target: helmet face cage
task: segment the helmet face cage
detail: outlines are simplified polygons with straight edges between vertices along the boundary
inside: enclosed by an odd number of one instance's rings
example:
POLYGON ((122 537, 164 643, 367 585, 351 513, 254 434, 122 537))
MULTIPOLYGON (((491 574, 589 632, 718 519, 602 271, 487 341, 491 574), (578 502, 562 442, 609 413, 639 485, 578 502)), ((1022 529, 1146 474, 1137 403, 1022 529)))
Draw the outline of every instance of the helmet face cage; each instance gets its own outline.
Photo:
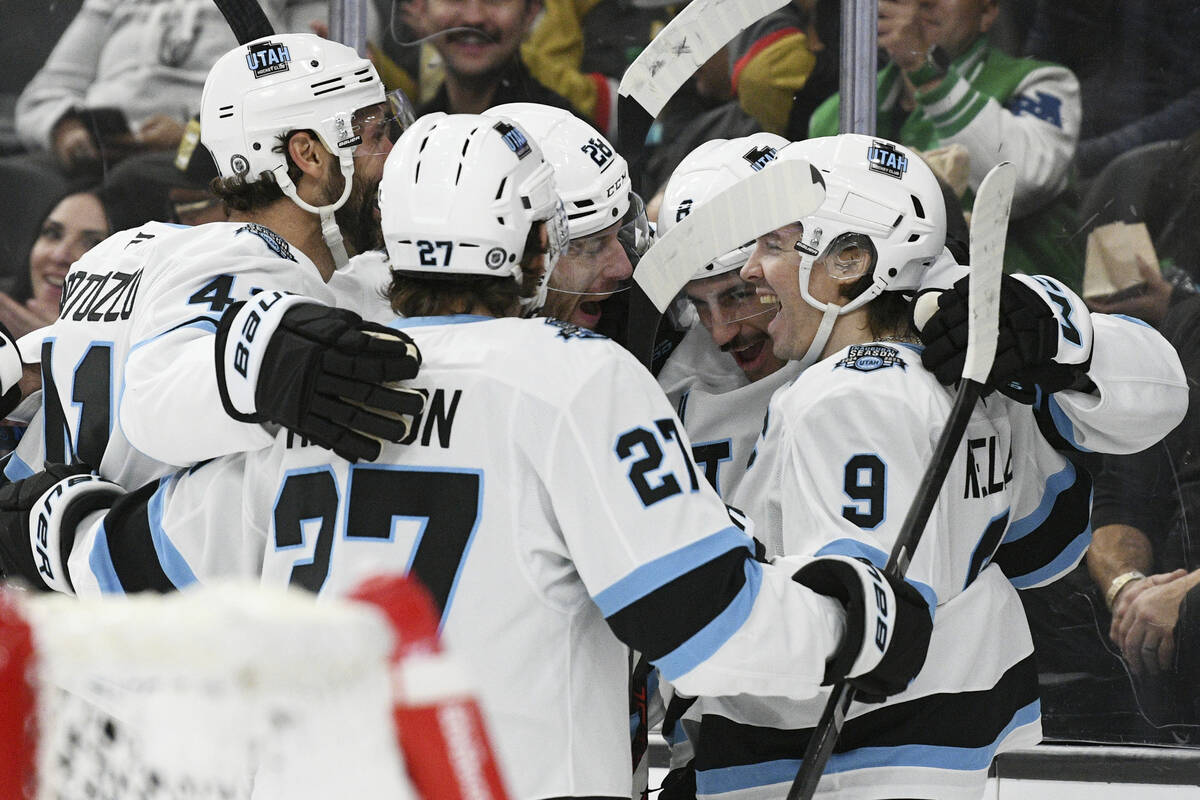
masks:
POLYGON ((780 151, 780 158, 802 157, 821 170, 826 182, 826 201, 817 212, 801 221, 802 235, 794 247, 801 255, 798 280, 803 298, 813 307, 824 310, 826 305, 809 294, 809 280, 814 264, 821 263, 838 280, 849 280, 870 271, 872 286, 840 309, 841 314, 852 312, 885 291, 916 290, 922 276, 942 252, 945 235, 945 209, 943 196, 933 172, 918 155, 893 142, 854 133, 793 143, 780 151))
POLYGON ((599 131, 567 110, 536 103, 519 102, 499 105, 487 110, 485 114, 510 118, 518 122, 540 145, 544 156, 554 167, 557 190, 563 201, 568 220, 570 237, 576 239, 595 234, 625 219, 631 204, 630 182, 627 162, 599 131))
POLYGON ((346 164, 370 126, 387 114, 384 88, 373 66, 349 47, 308 34, 282 34, 262 38, 230 50, 215 63, 207 77, 201 103, 201 139, 211 152, 221 177, 241 176, 248 182, 258 181, 261 172, 273 172, 281 186, 288 182, 286 154, 277 151, 280 137, 295 130, 313 130, 326 148, 346 164))
POLYGON ((522 260, 531 228, 540 221, 546 223, 547 245, 543 278, 537 295, 522 305, 533 308, 544 302, 545 284, 567 244, 567 223, 562 204, 554 189, 554 169, 544 161, 537 144, 515 122, 483 115, 448 115, 437 113, 424 115, 405 131, 387 160, 380 188, 380 211, 385 243, 393 270, 444 275, 480 275, 523 280, 522 260))

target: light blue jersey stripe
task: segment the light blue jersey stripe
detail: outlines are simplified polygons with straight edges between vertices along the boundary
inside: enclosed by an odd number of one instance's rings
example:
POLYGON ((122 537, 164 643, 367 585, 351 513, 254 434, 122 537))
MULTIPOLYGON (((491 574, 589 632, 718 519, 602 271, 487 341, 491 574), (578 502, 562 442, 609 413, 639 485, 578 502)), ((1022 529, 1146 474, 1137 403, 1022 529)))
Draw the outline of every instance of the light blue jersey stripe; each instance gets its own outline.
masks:
POLYGON ((744 565, 746 579, 742 588, 726 608, 703 628, 678 647, 662 657, 652 662, 667 680, 675 680, 712 656, 745 622, 750 615, 761 586, 762 576, 762 564, 747 558, 744 565))

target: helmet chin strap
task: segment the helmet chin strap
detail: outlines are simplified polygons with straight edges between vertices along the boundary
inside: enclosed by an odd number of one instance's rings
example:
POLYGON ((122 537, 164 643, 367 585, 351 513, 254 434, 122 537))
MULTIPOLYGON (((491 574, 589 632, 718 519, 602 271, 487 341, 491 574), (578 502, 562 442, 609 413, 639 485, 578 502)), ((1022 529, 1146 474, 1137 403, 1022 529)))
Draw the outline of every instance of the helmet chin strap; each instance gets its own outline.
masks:
POLYGON ((301 208, 319 216, 323 239, 335 263, 335 268, 342 268, 348 261, 348 255, 344 245, 342 234, 335 218, 335 212, 343 206, 351 193, 354 164, 352 154, 344 153, 339 158, 341 173, 344 179, 344 188, 338 200, 329 205, 315 206, 300 198, 295 185, 287 174, 286 167, 279 167, 274 170, 276 181, 285 195, 301 208))
POLYGON ((806 369, 820 359, 824 349, 830 338, 835 324, 841 313, 841 307, 835 304, 830 303, 825 305, 824 313, 818 329, 807 351, 799 360, 801 371, 806 369))

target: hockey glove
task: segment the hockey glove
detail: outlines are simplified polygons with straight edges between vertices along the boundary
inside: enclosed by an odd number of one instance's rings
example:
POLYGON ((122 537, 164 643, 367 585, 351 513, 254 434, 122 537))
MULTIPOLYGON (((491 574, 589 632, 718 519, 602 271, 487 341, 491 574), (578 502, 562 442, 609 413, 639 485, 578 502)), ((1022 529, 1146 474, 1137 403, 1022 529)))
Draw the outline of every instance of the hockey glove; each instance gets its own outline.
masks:
MULTIPOLYGON (((1030 404, 1036 401, 1038 391, 1051 393, 1067 389, 1090 390, 1094 387, 1086 376, 1091 360, 1093 337, 1090 313, 1080 298, 1056 280, 1043 276, 1003 275, 1001 284, 999 329, 996 355, 986 386, 997 390, 1019 402, 1030 404)), ((925 347, 922 357, 923 364, 942 384, 951 385, 960 379, 965 359, 968 324, 969 276, 960 280, 950 289, 939 294, 935 311, 924 292, 913 305, 913 322, 925 347)))
POLYGON ((272 421, 349 460, 375 459, 379 454, 382 441, 402 442, 424 407, 425 392, 384 385, 416 376, 421 360, 417 346, 403 333, 364 320, 351 311, 324 306, 304 298, 271 292, 229 307, 222 316, 216 338, 218 386, 226 412, 235 419, 248 422, 272 421))
POLYGON ((75 593, 65 565, 73 547, 77 525, 87 515, 110 507, 124 492, 118 485, 90 473, 87 467, 76 465, 49 465, 46 470, 0 487, 0 577, 18 580, 36 590, 75 593))
POLYGON ((0 420, 6 417, 21 403, 22 395, 19 383, 23 375, 23 365, 16 342, 6 327, 0 322, 0 420))
POLYGON ((932 628, 932 617, 929 607, 917 590, 901 579, 891 578, 864 559, 841 556, 818 557, 793 574, 794 580, 818 593, 837 599, 846 608, 846 630, 838 649, 827 662, 822 686, 846 680, 858 691, 857 698, 865 702, 878 702, 905 689, 924 664, 932 628))

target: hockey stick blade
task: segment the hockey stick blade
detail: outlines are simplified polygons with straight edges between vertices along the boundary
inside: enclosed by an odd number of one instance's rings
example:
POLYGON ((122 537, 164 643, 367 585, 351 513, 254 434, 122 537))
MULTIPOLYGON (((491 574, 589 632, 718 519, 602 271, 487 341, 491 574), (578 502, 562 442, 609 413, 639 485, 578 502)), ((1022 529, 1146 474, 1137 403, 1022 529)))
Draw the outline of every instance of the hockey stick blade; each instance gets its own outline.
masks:
POLYGON ((274 29, 257 0, 214 0, 214 3, 224 16, 239 44, 244 44, 266 36, 275 35, 274 29))
POLYGON ((645 157, 645 141, 654 120, 669 100, 688 79, 739 32, 763 17, 786 4, 787 0, 692 0, 648 44, 625 71, 618 87, 617 108, 617 150, 630 164, 636 191, 641 191, 640 173, 645 157))
POLYGON ((675 92, 707 61, 744 28, 786 4, 789 0, 694 0, 685 7, 654 37, 623 74, 618 90, 619 95, 633 97, 652 117, 656 117, 675 92))
POLYGON ((650 366, 655 334, 662 314, 699 267, 763 234, 811 215, 825 200, 825 185, 819 171, 802 159, 776 162, 733 185, 694 210, 648 249, 635 269, 627 333, 627 346, 644 364, 650 366))
MULTIPOLYGON (((989 372, 995 355, 999 315, 999 299, 1005 241, 1016 173, 1011 163, 1003 162, 992 169, 984 179, 976 195, 970 234, 971 267, 968 300, 969 329, 965 368, 949 418, 938 440, 925 473, 895 541, 884 570, 890 576, 903 578, 922 535, 989 372)), ((787 800, 811 800, 846 719, 855 691, 846 681, 836 684, 807 745, 800 768, 788 792, 787 800)))

